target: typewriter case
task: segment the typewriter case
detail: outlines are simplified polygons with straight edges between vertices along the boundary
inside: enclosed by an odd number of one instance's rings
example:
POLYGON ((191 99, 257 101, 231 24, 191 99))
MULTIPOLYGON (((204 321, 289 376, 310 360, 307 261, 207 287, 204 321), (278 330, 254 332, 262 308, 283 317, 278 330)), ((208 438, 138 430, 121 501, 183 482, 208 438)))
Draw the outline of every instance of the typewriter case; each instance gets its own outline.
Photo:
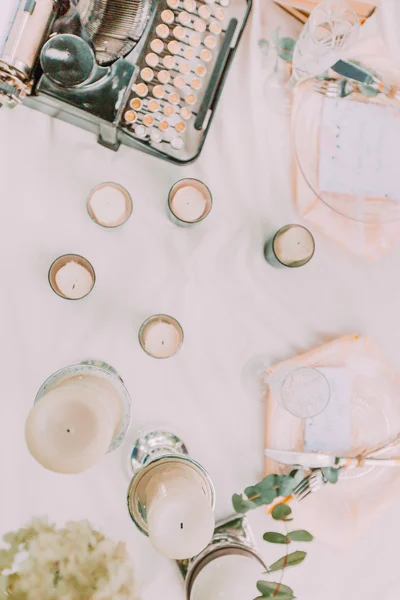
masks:
POLYGON ((0 0, 6 3, 0 10, 0 104, 13 108, 21 103, 98 134, 99 143, 113 150, 124 144, 178 164, 188 164, 198 157, 204 144, 221 91, 251 8, 251 0, 0 0))

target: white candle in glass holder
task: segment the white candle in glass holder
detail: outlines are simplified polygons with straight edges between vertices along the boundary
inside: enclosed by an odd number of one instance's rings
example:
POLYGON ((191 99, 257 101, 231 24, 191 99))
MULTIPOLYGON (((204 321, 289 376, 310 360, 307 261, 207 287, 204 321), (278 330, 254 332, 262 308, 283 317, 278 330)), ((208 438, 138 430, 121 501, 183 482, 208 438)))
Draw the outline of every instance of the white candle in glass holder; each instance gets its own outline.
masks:
POLYGON ((315 241, 310 231, 301 225, 293 224, 281 228, 271 239, 267 241, 265 248, 265 256, 268 262, 272 265, 293 268, 303 266, 311 260, 314 254, 315 248, 315 241))
POLYGON ((56 387, 46 392, 34 405, 30 412, 26 423, 25 434, 29 451, 40 464, 50 470, 61 473, 79 473, 93 466, 107 453, 113 437, 121 422, 121 405, 116 391, 102 378, 94 376, 80 376, 69 378, 58 383, 56 387))
POLYGON ((144 351, 151 356, 155 358, 169 358, 176 354, 181 348, 183 341, 183 330, 179 323, 173 318, 167 315, 154 315, 145 321, 142 325, 139 334, 139 341, 144 351))
POLYGON ((212 207, 212 199, 211 192, 203 182, 195 179, 184 179, 177 182, 170 190, 168 201, 168 206, 176 224, 183 225, 188 225, 197 223, 203 220, 209 213, 212 207))
POLYGON ((126 222, 132 214, 133 206, 131 197, 128 191, 120 185, 109 182, 98 184, 90 193, 87 205, 88 213, 94 222, 106 228, 113 228, 118 227, 126 222))
POLYGON ((195 579, 190 594, 190 600, 248 600, 254 598, 257 594, 257 590, 256 585, 259 580, 265 579, 265 569, 255 557, 238 554, 227 554, 210 561, 199 573, 195 579))
POLYGON ((164 469, 160 468, 148 484, 146 499, 146 515, 149 537, 156 549, 170 558, 177 560, 190 558, 198 554, 208 545, 212 538, 215 526, 214 513, 206 494, 192 468, 186 465, 174 465, 166 464, 164 469))
POLYGON ((93 288, 95 283, 95 273, 93 268, 89 261, 81 256, 73 254, 68 254, 60 257, 54 261, 49 270, 49 282, 54 292, 58 295, 66 299, 76 300, 81 299, 89 294, 93 288))

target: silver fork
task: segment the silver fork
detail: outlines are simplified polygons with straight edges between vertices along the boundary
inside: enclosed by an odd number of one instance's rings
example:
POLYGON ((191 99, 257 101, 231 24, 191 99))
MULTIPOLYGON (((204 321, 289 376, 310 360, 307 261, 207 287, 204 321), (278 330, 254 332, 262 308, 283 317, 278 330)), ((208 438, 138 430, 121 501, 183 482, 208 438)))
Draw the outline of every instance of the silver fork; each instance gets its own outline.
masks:
POLYGON ((293 498, 299 502, 305 499, 309 494, 314 493, 320 490, 328 481, 324 476, 321 470, 313 471, 307 476, 295 487, 292 493, 293 498))
POLYGON ((312 81, 311 87, 316 92, 331 98, 345 97, 349 95, 354 92, 354 87, 351 83, 344 79, 316 79, 312 81))

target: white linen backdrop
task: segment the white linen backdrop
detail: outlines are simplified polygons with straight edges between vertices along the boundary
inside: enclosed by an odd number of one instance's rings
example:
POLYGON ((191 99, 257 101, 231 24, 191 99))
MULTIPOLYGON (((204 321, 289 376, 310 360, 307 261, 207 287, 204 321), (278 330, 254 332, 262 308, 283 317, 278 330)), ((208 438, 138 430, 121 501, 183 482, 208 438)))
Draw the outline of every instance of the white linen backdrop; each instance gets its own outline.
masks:
MULTIPOLYGON (((183 589, 175 563, 157 554, 130 521, 126 506, 128 478, 127 458, 138 427, 165 424, 184 436, 194 457, 208 468, 217 487, 217 517, 225 517, 231 512, 230 497, 258 479, 262 473, 263 406, 246 395, 241 384, 241 369, 252 356, 266 352, 272 364, 336 335, 354 331, 370 335, 384 347, 393 363, 400 367, 399 284, 400 247, 375 264, 365 262, 316 234, 316 255, 307 267, 291 271, 273 269, 263 260, 263 241, 285 223, 299 221, 293 209, 291 188, 289 119, 275 114, 265 106, 262 96, 263 71, 257 41, 281 24, 283 34, 294 34, 299 25, 276 6, 256 0, 253 14, 227 82, 213 126, 200 159, 193 166, 179 168, 124 147, 117 154, 98 146, 92 134, 23 107, 0 111, 1 261, 0 319, 2 391, 0 395, 0 533, 21 526, 34 515, 47 515, 61 525, 65 520, 87 518, 114 539, 126 540, 134 561, 143 599, 184 600, 183 589), (89 472, 73 476, 59 475, 46 471, 31 458, 24 443, 24 422, 42 380, 59 368, 87 357, 106 360, 120 372, 133 398, 133 419, 129 435, 121 447, 89 472), (169 221, 164 208, 169 187, 184 175, 203 179, 214 193, 214 210, 201 227, 180 229, 169 221), (47 269, 54 258, 69 251, 85 255, 95 266, 98 283, 90 296, 80 302, 68 302, 54 295, 47 282, 47 269), (133 195, 134 212, 127 226, 109 232, 90 222, 84 203, 91 187, 107 179, 125 185, 133 195), (136 334, 143 319, 156 312, 170 313, 182 323, 186 336, 184 348, 176 358, 164 361, 153 360, 140 349, 136 334)), ((398 598, 400 578, 397 553, 400 539, 399 500, 347 552, 340 552, 317 540, 310 545, 306 563, 287 572, 284 583, 293 584, 299 600, 335 600, 339 597, 368 600, 398 598)), ((261 534, 274 526, 261 511, 250 518, 266 560, 271 562, 283 551, 261 541, 261 534)))

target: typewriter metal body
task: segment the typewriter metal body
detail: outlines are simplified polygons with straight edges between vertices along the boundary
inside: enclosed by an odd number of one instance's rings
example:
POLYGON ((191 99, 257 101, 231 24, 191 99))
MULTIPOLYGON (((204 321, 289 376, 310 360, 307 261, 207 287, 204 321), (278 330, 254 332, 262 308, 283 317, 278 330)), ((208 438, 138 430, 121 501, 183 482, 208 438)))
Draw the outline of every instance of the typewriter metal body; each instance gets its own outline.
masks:
POLYGON ((178 164, 186 164, 197 158, 205 141, 221 91, 251 8, 251 0, 1 0, 0 15, 0 104, 13 108, 21 103, 96 133, 99 143, 115 151, 122 144, 136 148, 178 164))

